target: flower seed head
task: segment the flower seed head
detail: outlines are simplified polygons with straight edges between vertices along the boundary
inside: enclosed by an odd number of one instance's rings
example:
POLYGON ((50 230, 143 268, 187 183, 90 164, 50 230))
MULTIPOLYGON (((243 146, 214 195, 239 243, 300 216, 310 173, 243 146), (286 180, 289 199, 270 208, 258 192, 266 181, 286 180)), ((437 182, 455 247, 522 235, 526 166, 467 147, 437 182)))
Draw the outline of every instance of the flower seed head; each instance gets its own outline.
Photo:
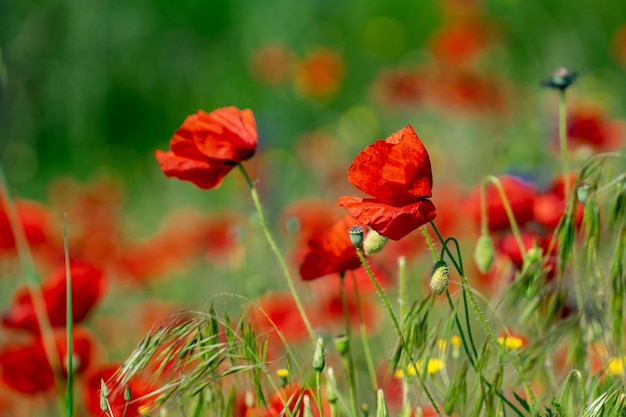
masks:
POLYGON ((347 355, 349 351, 350 347, 349 338, 345 335, 337 335, 334 340, 335 346, 338 352, 343 356, 347 355))
POLYGON ((361 248, 363 241, 364 229, 363 227, 358 225, 353 225, 348 231, 352 244, 357 248, 361 248))
POLYGON ((577 78, 578 74, 574 72, 571 72, 564 68, 560 68, 555 71, 551 77, 541 82, 541 85, 545 87, 556 89, 563 91, 573 84, 577 78))

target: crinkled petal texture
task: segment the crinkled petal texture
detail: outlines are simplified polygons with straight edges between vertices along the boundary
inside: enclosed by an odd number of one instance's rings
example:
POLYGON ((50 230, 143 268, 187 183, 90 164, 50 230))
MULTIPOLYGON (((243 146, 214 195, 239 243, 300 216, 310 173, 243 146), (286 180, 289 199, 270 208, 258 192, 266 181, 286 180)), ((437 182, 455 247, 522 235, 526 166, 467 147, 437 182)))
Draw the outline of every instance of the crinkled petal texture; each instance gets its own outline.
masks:
POLYGON ((362 191, 380 201, 387 204, 397 206, 410 204, 432 196, 432 170, 427 150, 411 126, 410 125, 395 133, 385 140, 379 140, 368 146, 358 154, 349 168, 348 175, 350 182, 362 191))
POLYGON ((308 243, 308 250, 303 261, 300 266, 300 274, 303 280, 310 280, 324 276, 333 273, 339 273, 358 268, 361 264, 356 252, 356 248, 352 242, 348 231, 351 227, 356 225, 363 226, 363 224, 349 216, 344 216, 328 229, 313 237, 308 243))
POLYGON ((175 177, 185 181, 190 181, 200 188, 205 189, 210 189, 218 187, 227 173, 241 161, 249 159, 255 152, 258 140, 256 124, 252 111, 248 109, 242 110, 232 106, 214 110, 211 114, 200 110, 194 114, 187 117, 183 124, 175 133, 170 142, 170 151, 156 151, 155 155, 164 173, 169 177, 175 177))
POLYGON ((408 125, 385 140, 379 140, 359 153, 349 168, 348 177, 351 183, 374 198, 340 197, 337 204, 346 209, 350 215, 390 239, 397 240, 436 217, 436 210, 432 201, 428 200, 432 195, 432 169, 427 151, 412 127, 408 125))
POLYGON ((403 206, 397 207, 382 203, 374 199, 368 199, 353 197, 342 197, 338 200, 338 204, 346 209, 349 215, 358 219, 382 235, 394 240, 399 240, 409 233, 423 225, 435 219, 436 215, 436 209, 431 200, 424 200, 403 206))

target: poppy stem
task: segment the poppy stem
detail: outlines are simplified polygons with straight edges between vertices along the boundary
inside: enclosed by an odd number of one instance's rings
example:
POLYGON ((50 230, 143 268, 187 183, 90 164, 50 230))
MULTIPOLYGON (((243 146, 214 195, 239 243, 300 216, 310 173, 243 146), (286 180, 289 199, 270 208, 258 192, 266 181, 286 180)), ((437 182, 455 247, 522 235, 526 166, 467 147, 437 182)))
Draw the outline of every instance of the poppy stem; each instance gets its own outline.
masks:
POLYGON ((66 397, 65 401, 66 409, 66 417, 73 417, 74 413, 74 379, 73 348, 73 310, 72 283, 70 265, 69 248, 67 232, 67 214, 64 215, 64 231, 63 235, 66 276, 66 324, 67 352, 66 360, 67 366, 66 397))
MULTIPOLYGON (((411 352, 407 347, 403 333, 396 316, 392 309, 388 298, 375 277, 364 255, 363 250, 359 247, 355 247, 359 258, 367 273, 375 287, 382 302, 387 312, 393 323, 403 349, 410 360, 411 366, 415 366, 415 361, 411 352)), ((416 372, 416 375, 424 392, 430 403, 439 416, 441 412, 425 383, 423 375, 419 372, 416 372)))
MULTIPOLYGON (((25 280, 30 294, 37 324, 41 333, 42 341, 46 357, 53 373, 56 387, 58 390, 62 385, 62 366, 59 360, 53 332, 49 319, 47 307, 40 286, 40 280, 36 271, 35 266, 29 246, 19 216, 15 203, 9 190, 8 183, 2 166, 0 163, 0 205, 4 205, 5 210, 14 239, 17 253, 24 275, 25 280)), ((62 411, 63 407, 60 396, 58 404, 62 411)))
POLYGON ((310 322, 307 316, 296 290, 293 279, 286 262, 279 249, 272 235, 269 230, 266 217, 259 198, 256 188, 241 163, 237 164, 237 165, 245 180, 249 187, 252 199, 258 214, 262 229, 264 233, 266 240, 277 259, 283 272, 290 290, 300 314, 306 327, 312 342, 314 346, 316 343, 316 337, 310 322))
MULTIPOLYGON (((489 326, 473 294, 472 289, 463 273, 462 266, 455 258, 449 249, 446 244, 446 240, 444 240, 435 224, 431 221, 430 223, 437 236, 460 276, 463 294, 468 297, 478 321, 490 340, 495 344, 501 352, 511 360, 511 363, 518 375, 522 376, 519 358, 507 350, 508 349, 499 342, 493 331, 489 326)), ((525 378, 522 378, 525 391, 532 402, 533 406, 537 406, 537 399, 525 378)), ((499 180, 496 184, 503 193, 499 180)), ((468 320, 467 325, 471 337, 471 332, 468 320)), ((504 199, 505 203, 505 210, 509 203, 504 199)), ((468 318, 466 311, 466 319, 468 318)), ((512 222, 515 221, 513 217, 512 222)))
POLYGON ((568 197, 570 193, 569 170, 568 145, 567 136, 567 118, 566 95, 566 89, 561 89, 560 93, 559 114, 559 138, 561 150, 564 186, 565 201, 568 201, 568 197))
POLYGON ((521 236, 520 230, 505 192, 499 179, 492 175, 485 176, 481 183, 481 202, 483 214, 482 226, 483 230, 482 235, 488 235, 487 230, 487 223, 486 216, 487 218, 486 197, 486 184, 489 182, 493 183, 496 187, 500 196, 505 211, 511 227, 511 230, 519 247, 522 258, 526 258, 526 249, 521 236))
MULTIPOLYGON (((347 351, 341 353, 348 383, 352 411, 355 416, 358 416, 358 409, 356 391, 356 385, 354 365, 354 361, 351 348, 348 348, 347 351)), ((345 336, 349 347, 351 340, 351 324, 348 309, 345 291, 345 273, 340 273, 340 295, 345 325, 345 336)))

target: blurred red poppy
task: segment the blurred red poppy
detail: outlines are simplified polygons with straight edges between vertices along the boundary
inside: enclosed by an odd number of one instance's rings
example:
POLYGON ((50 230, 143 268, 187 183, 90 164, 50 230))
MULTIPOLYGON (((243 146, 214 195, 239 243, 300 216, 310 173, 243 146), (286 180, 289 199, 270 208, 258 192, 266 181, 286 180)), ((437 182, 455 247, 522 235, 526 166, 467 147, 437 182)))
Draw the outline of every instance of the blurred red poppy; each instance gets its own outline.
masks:
MULTIPOLYGON (((547 228, 552 229, 556 227, 563 216, 566 207, 565 194, 565 181, 563 175, 559 174, 555 179, 550 187, 539 195, 534 199, 533 210, 534 221, 547 228)), ((584 212, 584 206, 578 201, 576 212, 574 218, 574 222, 577 226, 581 226, 584 212)), ((573 189, 577 173, 571 172, 568 179, 570 185, 570 189, 573 189)))
POLYGON ((344 74, 344 61, 340 54, 333 50, 326 48, 320 48, 310 53, 297 65, 295 77, 296 86, 300 92, 306 96, 316 98, 323 98, 331 96, 335 94, 343 80, 344 74))
POLYGON ((310 280, 324 276, 333 273, 339 273, 358 268, 361 264, 356 252, 356 248, 352 242, 348 231, 351 227, 356 225, 363 226, 363 224, 349 216, 345 216, 337 221, 329 228, 320 232, 309 240, 308 245, 308 249, 301 264, 299 269, 302 280, 310 280))
MULTIPOLYGON (((42 205, 33 201, 21 199, 15 200, 15 206, 18 218, 22 226, 27 243, 32 247, 34 247, 48 243, 52 239, 53 223, 52 217, 48 209, 42 205)), ((0 251, 15 249, 15 241, 13 233, 6 210, 5 204, 0 204, 0 251)))
POLYGON ((420 103, 425 99, 428 82, 427 77, 422 70, 414 68, 391 68, 382 71, 377 77, 374 86, 374 92, 379 101, 383 104, 389 107, 409 107, 420 103))
POLYGON ((436 216, 436 209, 431 200, 432 174, 430 160, 426 149, 412 127, 408 125, 385 140, 379 140, 359 153, 350 166, 348 173, 348 178, 352 184, 374 198, 340 197, 337 203, 346 209, 350 215, 375 230, 382 235, 394 240, 398 240, 419 227, 433 220, 436 216))
MULTIPOLYGON (((15 391, 24 394, 33 394, 51 389, 55 383, 53 371, 48 361, 41 337, 37 337, 29 343, 14 344, 4 347, 0 352, 0 379, 4 385, 15 391)), ((73 351, 74 374, 79 374, 87 370, 92 361, 95 343, 90 333, 76 326, 74 330, 73 351)), ((55 341, 59 362, 62 366, 62 371, 64 376, 68 375, 67 362, 67 343, 65 329, 55 332, 55 341)))
MULTIPOLYGON (((536 195, 536 189, 534 185, 525 181, 518 177, 510 175, 503 175, 498 178, 501 184, 510 206, 514 217, 519 227, 533 219, 533 206, 536 195)), ((504 206, 502 198, 497 188, 493 183, 489 183, 486 187, 486 198, 488 221, 488 226, 491 231, 504 230, 508 229, 510 225, 504 206)), ((466 201, 466 206, 468 213, 474 220, 477 226, 480 227, 481 219, 481 185, 477 184, 466 201)))
POLYGON ((99 417, 104 414, 100 407, 100 399, 101 381, 105 382, 110 392, 107 401, 113 416, 138 417, 142 417, 148 415, 154 409, 156 396, 154 383, 146 377, 138 376, 132 377, 126 386, 120 386, 116 380, 116 376, 121 364, 117 363, 113 363, 94 368, 85 375, 85 382, 83 386, 83 395, 85 404, 90 416, 99 417), (125 389, 129 392, 131 397, 129 401, 124 400, 125 389))
MULTIPOLYGON (((104 293, 104 277, 102 271, 85 262, 77 261, 71 261, 70 266, 72 286, 73 310, 73 322, 78 323, 85 318, 104 293)), ((46 279, 42 285, 41 292, 46 304, 48 318, 52 327, 63 327, 66 323, 66 287, 67 283, 65 266, 63 265, 54 270, 46 279)), ((11 309, 2 315, 2 322, 4 326, 11 328, 20 328, 36 333, 40 332, 31 296, 30 289, 21 286, 14 295, 11 309)))
POLYGON ((242 110, 232 106, 217 109, 210 113, 199 110, 194 114, 187 117, 183 124, 175 133, 170 142, 171 151, 155 151, 156 157, 164 173, 169 177, 175 177, 185 181, 189 181, 203 189, 218 188, 226 174, 239 163, 250 158, 254 153, 258 142, 256 123, 252 111, 248 109, 242 110))

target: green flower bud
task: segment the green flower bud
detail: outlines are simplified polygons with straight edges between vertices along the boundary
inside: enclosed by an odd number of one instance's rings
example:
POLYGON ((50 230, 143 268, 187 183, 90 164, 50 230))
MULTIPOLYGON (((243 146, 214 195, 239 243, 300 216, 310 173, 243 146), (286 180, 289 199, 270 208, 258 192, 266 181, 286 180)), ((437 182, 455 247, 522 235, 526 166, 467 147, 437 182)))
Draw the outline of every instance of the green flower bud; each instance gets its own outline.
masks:
POLYGON ((332 367, 328 367, 326 374, 326 389, 327 399, 330 404, 334 404, 338 401, 337 386, 336 379, 334 375, 334 371, 332 367))
POLYGON ((363 244, 363 248, 365 255, 369 256, 370 255, 378 252, 382 250, 387 242, 388 238, 379 234, 379 233, 373 230, 370 230, 365 238, 363 244))
POLYGON ((493 242, 490 236, 486 235, 481 235, 477 242, 475 249, 474 256, 475 261, 478 268, 482 273, 486 273, 491 267, 495 258, 495 250, 493 242))
POLYGON ((377 392, 377 402, 376 417, 389 417, 389 415, 384 396, 384 394, 383 390, 379 389, 377 392))
POLYGON ((350 347, 349 338, 345 335, 337 335, 334 340, 335 346, 337 350, 342 356, 342 357, 347 355, 349 351, 350 347))
POLYGON ((325 360, 324 347, 323 338, 319 337, 317 340, 316 347, 314 352, 312 366, 315 371, 320 372, 324 369, 325 364, 325 360))
POLYGON ((430 285, 431 290, 435 295, 439 295, 443 294, 446 290, 448 286, 449 280, 449 269, 447 263, 442 260, 435 263, 431 273, 429 287, 430 285))

